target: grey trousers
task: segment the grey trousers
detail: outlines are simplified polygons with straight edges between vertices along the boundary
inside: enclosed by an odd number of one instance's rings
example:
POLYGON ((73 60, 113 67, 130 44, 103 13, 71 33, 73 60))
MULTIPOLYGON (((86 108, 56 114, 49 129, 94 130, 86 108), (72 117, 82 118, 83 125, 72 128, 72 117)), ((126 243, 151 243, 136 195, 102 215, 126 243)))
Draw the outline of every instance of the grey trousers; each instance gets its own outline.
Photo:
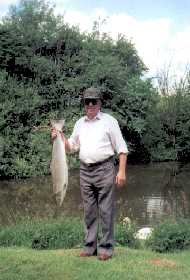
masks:
POLYGON ((84 243, 84 250, 91 254, 99 253, 98 254, 104 253, 112 255, 113 251, 114 239, 113 234, 114 236, 114 188, 115 170, 114 166, 113 159, 108 161, 97 166, 88 167, 82 163, 80 167, 80 181, 81 193, 83 201, 84 207, 85 238, 84 243), (99 243, 97 239, 99 226, 101 230, 99 243))

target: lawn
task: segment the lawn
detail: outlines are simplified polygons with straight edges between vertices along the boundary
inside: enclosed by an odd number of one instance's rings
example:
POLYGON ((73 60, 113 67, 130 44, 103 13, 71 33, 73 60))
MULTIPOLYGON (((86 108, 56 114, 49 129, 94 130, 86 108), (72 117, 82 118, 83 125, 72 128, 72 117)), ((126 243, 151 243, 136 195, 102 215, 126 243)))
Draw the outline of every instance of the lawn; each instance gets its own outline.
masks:
POLYGON ((161 279, 174 280, 185 280, 190 279, 190 251, 183 251, 178 253, 162 254, 155 253, 147 250, 139 250, 124 248, 116 248, 114 256, 111 260, 105 262, 99 261, 96 257, 84 258, 79 257, 79 249, 55 250, 46 250, 42 251, 16 247, 14 248, 6 248, 0 247, 0 280, 87 280, 125 280, 157 280, 161 279))

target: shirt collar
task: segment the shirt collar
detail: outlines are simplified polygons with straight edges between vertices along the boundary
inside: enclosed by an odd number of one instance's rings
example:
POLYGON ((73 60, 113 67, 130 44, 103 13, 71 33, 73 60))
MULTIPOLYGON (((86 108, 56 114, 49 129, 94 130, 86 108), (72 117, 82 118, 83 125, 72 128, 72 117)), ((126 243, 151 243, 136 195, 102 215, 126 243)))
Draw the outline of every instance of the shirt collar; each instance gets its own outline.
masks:
POLYGON ((86 114, 85 119, 85 121, 91 121, 96 120, 100 120, 102 116, 102 112, 100 111, 99 111, 96 116, 92 119, 89 119, 86 114))

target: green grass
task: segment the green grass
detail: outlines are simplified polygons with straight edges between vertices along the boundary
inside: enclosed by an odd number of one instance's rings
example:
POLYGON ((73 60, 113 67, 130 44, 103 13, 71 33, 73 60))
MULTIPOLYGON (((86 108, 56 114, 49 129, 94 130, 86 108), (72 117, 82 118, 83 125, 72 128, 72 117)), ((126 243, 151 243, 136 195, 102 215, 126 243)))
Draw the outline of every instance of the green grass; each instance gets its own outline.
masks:
POLYGON ((79 257, 79 249, 51 250, 46 250, 42 251, 16 247, 6 248, 0 247, 0 280, 67 280, 92 280, 96 279, 101 280, 152 280, 161 280, 165 279, 170 280, 185 280, 189 279, 190 271, 190 251, 185 251, 178 253, 162 254, 156 253, 146 250, 139 250, 124 248, 116 248, 114 256, 111 260, 105 262, 99 261, 96 257, 84 258, 79 257))

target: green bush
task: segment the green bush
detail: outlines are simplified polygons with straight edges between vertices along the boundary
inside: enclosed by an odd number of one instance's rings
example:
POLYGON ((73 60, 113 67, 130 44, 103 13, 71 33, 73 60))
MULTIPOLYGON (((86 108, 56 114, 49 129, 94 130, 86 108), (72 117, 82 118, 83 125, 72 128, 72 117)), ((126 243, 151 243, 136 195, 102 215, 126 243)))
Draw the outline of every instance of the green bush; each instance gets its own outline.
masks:
POLYGON ((135 248, 139 247, 140 243, 138 242, 140 241, 135 238, 135 234, 137 230, 137 229, 135 224, 120 224, 120 223, 116 225, 115 230, 115 238, 116 244, 124 246, 127 246, 135 248))
POLYGON ((72 248, 76 246, 81 245, 83 240, 83 227, 81 221, 78 219, 71 218, 73 219, 64 218, 66 219, 53 220, 49 221, 27 222, 22 224, 6 227, 5 229, 1 229, 0 234, 0 246, 6 246, 4 247, 13 246, 24 246, 37 249, 45 249, 68 248, 72 248))
POLYGON ((72 248, 77 246, 81 246, 83 241, 84 236, 83 235, 83 227, 81 222, 79 219, 75 219, 71 220, 67 219, 63 221, 58 221, 51 224, 50 223, 46 224, 37 230, 34 235, 32 241, 32 248, 37 249, 47 249, 68 248, 72 248))
MULTIPOLYGON (((77 218, 60 218, 62 219, 39 221, 27 221, 20 224, 9 226, 5 228, 1 227, 0 230, 0 246, 8 247, 11 246, 22 246, 31 248, 36 249, 49 249, 68 248, 81 247, 83 243, 84 235, 83 225, 81 221, 77 218)), ((136 229, 135 225, 125 225, 117 224, 115 228, 115 234, 116 244, 124 246, 137 247, 138 241, 134 238, 136 229)))
POLYGON ((20 224, 12 226, 8 226, 5 228, 1 227, 0 234, 0 246, 8 247, 11 246, 20 246, 31 247, 31 241, 33 237, 34 233, 39 227, 38 223, 27 222, 27 223, 20 224))
POLYGON ((168 221, 168 220, 163 222, 155 227, 151 236, 147 241, 146 244, 149 247, 153 250, 157 252, 163 253, 166 252, 172 252, 178 250, 186 249, 190 247, 190 225, 189 221, 185 220, 173 221, 168 221))

